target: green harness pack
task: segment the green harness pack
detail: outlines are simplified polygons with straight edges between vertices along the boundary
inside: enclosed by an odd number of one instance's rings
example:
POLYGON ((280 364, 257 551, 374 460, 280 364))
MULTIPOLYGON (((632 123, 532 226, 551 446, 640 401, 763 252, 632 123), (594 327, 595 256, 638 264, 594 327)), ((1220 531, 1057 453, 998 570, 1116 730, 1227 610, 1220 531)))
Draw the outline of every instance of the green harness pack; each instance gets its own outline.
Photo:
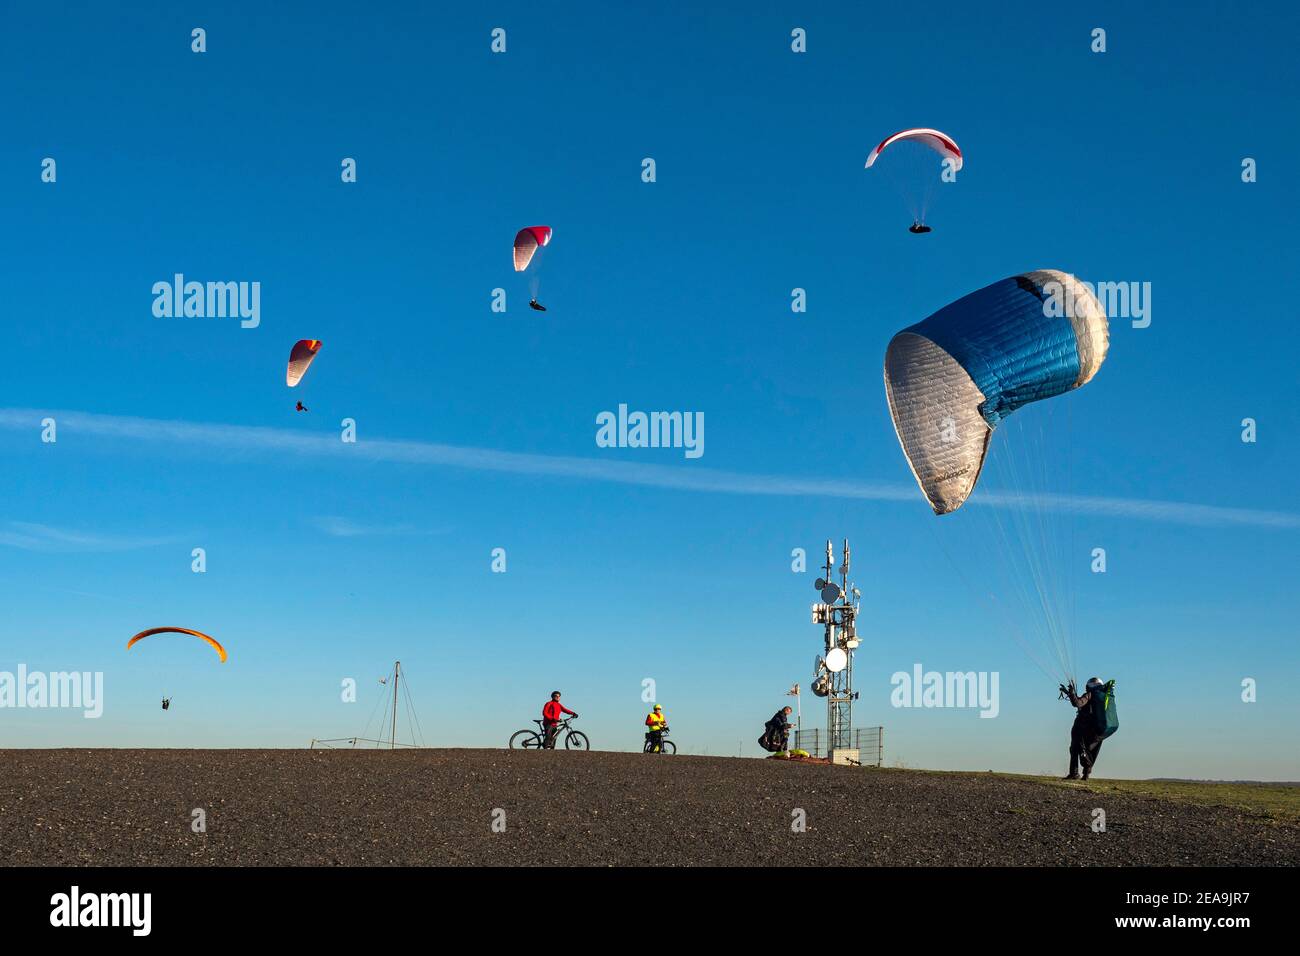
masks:
POLYGON ((1112 679, 1104 684, 1101 688, 1092 691, 1090 706, 1096 729, 1103 739, 1107 738, 1115 733, 1119 726, 1114 688, 1116 682, 1112 679))

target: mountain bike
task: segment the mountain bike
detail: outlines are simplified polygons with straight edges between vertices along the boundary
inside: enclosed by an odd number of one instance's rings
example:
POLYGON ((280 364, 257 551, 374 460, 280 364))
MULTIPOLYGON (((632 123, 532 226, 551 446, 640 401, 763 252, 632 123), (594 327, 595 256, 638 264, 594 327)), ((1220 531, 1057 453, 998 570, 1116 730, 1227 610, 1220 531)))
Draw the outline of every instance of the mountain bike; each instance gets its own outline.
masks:
POLYGON ((675 743, 667 739, 669 735, 669 727, 665 726, 661 731, 660 742, 660 750, 654 750, 652 740, 647 737, 643 752, 648 753, 653 753, 676 754, 676 748, 675 743))
POLYGON ((509 742, 510 749, 554 749, 556 741, 564 731, 564 748, 570 750, 590 750, 589 740, 586 735, 570 726, 576 718, 571 717, 556 724, 548 742, 542 719, 532 721, 539 726, 537 730, 524 729, 513 734, 509 742))

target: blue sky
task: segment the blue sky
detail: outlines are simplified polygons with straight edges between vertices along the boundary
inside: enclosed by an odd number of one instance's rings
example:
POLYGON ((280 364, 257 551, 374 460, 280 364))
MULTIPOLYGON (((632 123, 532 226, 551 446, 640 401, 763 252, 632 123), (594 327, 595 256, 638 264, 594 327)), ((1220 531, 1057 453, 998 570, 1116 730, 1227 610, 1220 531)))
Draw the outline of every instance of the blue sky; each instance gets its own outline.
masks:
MULTIPOLYGON (((1124 724, 1098 766, 1103 775, 1298 779, 1295 560, 1300 543, 1291 290, 1297 277, 1293 106, 1292 7, 1250 18, 1196 4, 912 12, 899 5, 711 4, 709 10, 524 4, 460 9, 158 4, 10 7, 0 39, 6 148, 0 154, 5 349, 1 350, 0 669, 104 671, 105 716, 0 710, 0 746, 288 746, 361 732, 392 659, 404 660, 430 744, 500 746, 559 686, 598 747, 638 747, 642 679, 653 678, 684 751, 746 754, 791 682, 806 682, 822 633, 807 621, 814 573, 792 574, 790 550, 805 547, 815 569, 826 537, 851 539, 863 603, 857 724, 886 726, 887 763, 954 769, 1062 770, 1070 713, 952 561, 895 441, 879 372, 889 337, 960 295, 1007 275, 1047 266, 1095 280, 1152 283, 1151 327, 1112 321, 1110 357, 1090 386, 1069 396, 1070 491, 1107 498, 1241 510, 1235 517, 1172 507, 1152 518, 1087 508, 1072 519, 1078 666, 1119 680, 1124 724), (862 163, 883 135, 914 124, 942 128, 961 143, 967 165, 932 213, 933 235, 913 238, 899 196, 862 163), (924 667, 1001 673, 1001 716, 889 707, 890 673, 924 667), (262 321, 153 317, 151 286, 179 272, 199 281, 260 281, 262 321), (707 450, 596 448, 595 415, 618 408, 703 411, 707 450), (545 222, 554 228, 535 314, 508 252, 516 229, 545 222), (166 623, 206 629, 229 647, 228 665, 179 640, 122 650, 131 633, 166 623), (283 386, 287 351, 301 337, 325 343, 297 396, 283 386), (342 418, 358 422, 358 446, 336 441, 342 418), (1093 546, 1107 548, 1107 574, 1087 573, 1093 546), (61 422, 56 445, 39 441, 45 414, 61 422), (343 678, 359 680, 360 702, 338 701, 343 678), (208 53, 189 52, 192 27, 207 28, 208 53), (339 182, 342 158, 358 160, 358 183, 339 182), (507 53, 489 52, 491 28, 507 29, 507 53), (1089 52, 1091 29, 1107 28, 1107 53, 1089 52), (1258 159, 1259 182, 1241 183, 1242 158, 1258 159), (1240 702, 1242 679, 1259 680, 1258 703, 1240 702), (808 30, 808 53, 790 52, 792 28, 808 30), (1257 443, 1239 440, 1243 417, 1259 420, 1257 443), (207 549, 208 572, 190 573, 192 548, 207 549), (807 289, 808 312, 790 312, 792 288, 807 289), (58 161, 58 183, 39 181, 44 157, 58 161), (508 573, 490 573, 496 547, 507 549, 508 573), (489 310, 495 287, 508 292, 508 313, 489 310), (641 182, 642 158, 656 159, 657 183, 641 182), (164 682, 177 708, 158 710, 164 682)), ((824 707, 805 697, 809 725, 824 724, 824 707)))

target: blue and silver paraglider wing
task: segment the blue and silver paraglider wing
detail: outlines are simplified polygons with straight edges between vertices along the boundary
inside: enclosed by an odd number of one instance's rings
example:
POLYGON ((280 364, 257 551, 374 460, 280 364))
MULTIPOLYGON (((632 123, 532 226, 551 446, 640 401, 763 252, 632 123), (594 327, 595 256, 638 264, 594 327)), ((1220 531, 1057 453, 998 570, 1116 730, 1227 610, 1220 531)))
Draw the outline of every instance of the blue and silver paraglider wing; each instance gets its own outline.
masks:
POLYGON ((1069 274, 1053 270, 1041 270, 1004 279, 961 298, 895 336, 887 349, 884 372, 888 401, 896 432, 914 476, 937 515, 956 511, 970 496, 983 466, 992 432, 1003 418, 1025 404, 1058 395, 1089 382, 1104 360, 1108 345, 1108 328, 1105 313, 1088 287, 1069 274))

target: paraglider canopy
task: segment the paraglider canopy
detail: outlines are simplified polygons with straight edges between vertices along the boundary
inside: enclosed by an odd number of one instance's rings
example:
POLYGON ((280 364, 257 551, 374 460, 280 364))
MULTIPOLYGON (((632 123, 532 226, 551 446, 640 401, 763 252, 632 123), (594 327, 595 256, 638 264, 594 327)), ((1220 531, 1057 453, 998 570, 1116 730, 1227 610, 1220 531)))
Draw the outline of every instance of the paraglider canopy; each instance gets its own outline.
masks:
POLYGON ((550 226, 532 226, 519 230, 515 237, 513 249, 514 268, 516 272, 522 272, 526 270, 539 247, 545 247, 551 239, 552 231, 550 226))
POLYGON ((223 646, 209 635, 192 629, 176 627, 159 627, 145 630, 137 634, 130 639, 126 646, 128 650, 138 642, 147 637, 162 633, 176 633, 189 635, 199 638, 211 646, 217 653, 223 663, 227 661, 228 657, 227 653, 223 646))
POLYGON ((322 344, 321 340, 312 340, 304 339, 297 342, 292 348, 288 363, 286 375, 286 384, 290 387, 297 386, 304 376, 317 354, 322 344))
POLYGON ((1045 674, 1064 683, 1075 674, 1076 592, 1088 568, 1078 557, 1069 481, 1080 442, 1070 429, 1069 393, 1087 387, 1104 363, 1109 347, 1108 317, 1087 283, 1060 270, 1038 270, 1005 278, 962 297, 895 335, 885 352, 884 375, 888 405, 903 454, 925 500, 940 519, 933 522, 935 539, 961 577, 998 617, 998 628, 1014 639, 1045 674))
POLYGON ((871 168, 882 152, 895 143, 902 141, 914 141, 929 147, 942 156, 953 160, 954 171, 960 171, 963 162, 961 151, 953 139, 938 130, 927 128, 914 128, 898 132, 886 138, 873 150, 866 161, 865 168, 871 168))
POLYGON ((1049 399, 1087 384, 1104 361, 1109 343, 1106 314, 1088 288, 1075 277, 1057 270, 1039 270, 1001 280, 951 303, 925 320, 896 334, 887 349, 884 372, 887 398, 896 433, 908 463, 924 495, 937 515, 958 510, 970 495, 983 467, 993 429, 1012 412, 1028 403, 1049 399), (1051 302, 1062 299, 1072 303, 1065 315, 1054 315, 1051 302))
POLYGON ((914 221, 908 232, 916 235, 928 233, 932 230, 925 223, 930 204, 937 198, 939 183, 956 181, 954 174, 963 168, 962 153, 954 140, 946 134, 932 128, 911 128, 892 134, 879 143, 866 159, 865 168, 870 169, 879 163, 885 175, 911 210, 914 221))

